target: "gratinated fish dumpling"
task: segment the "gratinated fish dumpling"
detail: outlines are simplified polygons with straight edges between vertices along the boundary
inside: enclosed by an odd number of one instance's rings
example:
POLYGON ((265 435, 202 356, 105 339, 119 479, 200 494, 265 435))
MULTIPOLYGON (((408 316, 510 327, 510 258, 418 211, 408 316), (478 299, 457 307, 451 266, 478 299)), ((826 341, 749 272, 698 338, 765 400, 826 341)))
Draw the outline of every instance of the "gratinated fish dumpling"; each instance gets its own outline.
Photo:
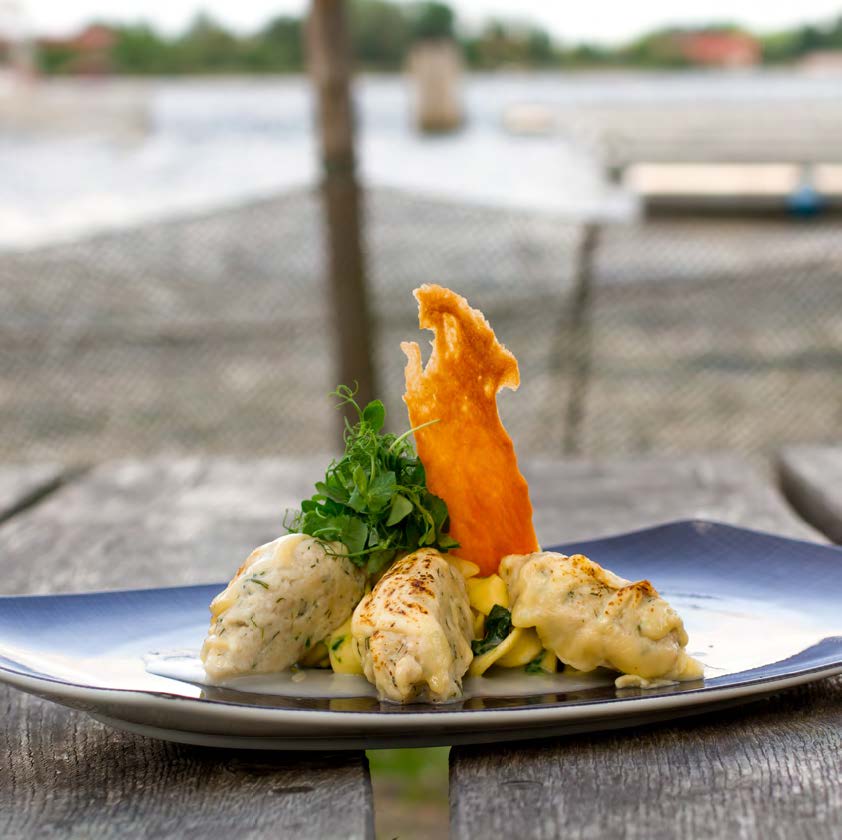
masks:
POLYGON ((248 558, 224 591, 211 602, 211 626, 201 652, 201 658, 210 679, 220 680, 240 675, 278 672, 297 662, 315 645, 347 620, 364 592, 365 574, 348 559, 345 547, 339 543, 326 543, 302 534, 289 534, 257 548, 248 558))
POLYGON ((442 554, 433 549, 423 548, 394 563, 353 612, 352 632, 365 675, 377 688, 381 699, 402 703, 423 700, 442 702, 462 696, 462 679, 471 661, 472 620, 467 591, 463 576, 442 554))
MULTIPOLYGON (((545 647, 555 653, 561 661, 579 670, 588 671, 598 667, 605 667, 640 678, 639 685, 649 680, 685 680, 701 678, 703 671, 701 664, 686 653, 688 638, 681 618, 648 581, 631 582, 621 578, 581 555, 567 556, 552 552, 538 552, 525 555, 512 555, 501 560, 500 573, 508 585, 512 606, 512 622, 515 627, 534 627, 545 647)), ((619 685, 631 685, 635 682, 626 680, 619 685)))

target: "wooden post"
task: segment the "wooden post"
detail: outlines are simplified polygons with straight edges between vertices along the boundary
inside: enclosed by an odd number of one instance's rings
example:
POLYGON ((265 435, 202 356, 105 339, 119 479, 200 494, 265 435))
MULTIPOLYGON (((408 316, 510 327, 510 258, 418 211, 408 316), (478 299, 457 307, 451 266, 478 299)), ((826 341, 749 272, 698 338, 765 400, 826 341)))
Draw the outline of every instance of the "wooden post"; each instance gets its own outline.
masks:
POLYGON ((579 455, 582 451, 582 439, 587 397, 590 384, 593 352, 592 325, 593 284, 595 269, 595 260, 599 239, 600 228, 598 223, 588 222, 584 227, 578 251, 573 286, 570 317, 572 337, 572 346, 570 353, 572 365, 564 429, 562 450, 565 455, 579 455))
POLYGON ((408 59, 408 69, 415 87, 415 122, 419 131, 426 133, 446 133, 459 129, 463 122, 463 112, 461 98, 461 56, 457 45, 450 39, 425 40, 414 46, 408 59))
POLYGON ((354 118, 350 90, 351 64, 344 0, 312 0, 307 29, 307 45, 309 70, 316 90, 320 149, 323 175, 321 187, 328 256, 328 271, 336 347, 336 382, 351 385, 356 381, 359 387, 358 401, 363 405, 374 396, 376 388, 371 349, 372 341, 366 290, 360 191, 356 180, 354 142, 354 118))

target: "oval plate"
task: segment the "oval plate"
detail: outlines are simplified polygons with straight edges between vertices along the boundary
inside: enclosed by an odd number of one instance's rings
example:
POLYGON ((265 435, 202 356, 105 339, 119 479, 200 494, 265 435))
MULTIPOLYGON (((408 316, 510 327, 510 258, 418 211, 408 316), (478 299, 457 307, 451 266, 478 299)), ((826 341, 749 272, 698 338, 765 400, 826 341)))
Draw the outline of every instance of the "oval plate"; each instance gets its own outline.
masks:
POLYGON ((207 627, 208 604, 221 585, 65 595, 0 598, 0 680, 22 690, 82 711, 112 726, 155 737, 192 744, 272 749, 379 748, 515 740, 627 726, 688 715, 750 700, 795 685, 842 672, 842 550, 709 522, 688 520, 614 537, 556 547, 566 553, 581 552, 628 579, 648 578, 682 615, 691 638, 688 650, 706 663, 706 680, 650 690, 616 690, 610 682, 588 686, 566 677, 546 678, 522 674, 527 695, 510 690, 512 674, 485 684, 485 694, 444 706, 383 704, 368 695, 338 697, 273 694, 201 685, 147 673, 144 657, 156 651, 198 650, 207 627))

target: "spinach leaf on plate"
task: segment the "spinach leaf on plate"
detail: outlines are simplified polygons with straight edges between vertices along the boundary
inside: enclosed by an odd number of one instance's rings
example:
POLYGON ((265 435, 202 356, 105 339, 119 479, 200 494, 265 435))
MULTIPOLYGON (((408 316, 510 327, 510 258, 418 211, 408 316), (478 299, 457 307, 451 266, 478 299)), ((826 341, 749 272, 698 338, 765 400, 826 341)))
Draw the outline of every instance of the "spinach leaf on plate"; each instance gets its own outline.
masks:
POLYGON ((479 656, 498 646, 512 631, 511 615, 510 611, 498 604, 494 604, 485 621, 485 636, 481 639, 471 641, 471 647, 475 656, 479 656))

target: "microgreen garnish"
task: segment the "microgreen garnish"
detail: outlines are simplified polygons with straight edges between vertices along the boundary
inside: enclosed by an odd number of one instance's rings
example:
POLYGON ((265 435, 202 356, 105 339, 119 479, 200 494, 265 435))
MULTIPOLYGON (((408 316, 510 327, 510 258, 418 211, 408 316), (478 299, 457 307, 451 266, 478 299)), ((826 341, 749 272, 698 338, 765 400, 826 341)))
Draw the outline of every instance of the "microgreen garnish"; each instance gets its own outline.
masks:
POLYGON ((424 468, 408 438, 417 429, 411 429, 399 436, 381 432, 386 418, 382 401, 376 400, 361 408, 355 400, 356 390, 341 385, 333 394, 339 399, 338 407, 351 405, 360 419, 353 425, 346 420, 344 456, 330 464, 324 480, 316 484, 316 494, 301 503, 301 508, 285 525, 290 532, 304 533, 327 542, 338 541, 346 545, 350 560, 371 574, 375 574, 391 563, 400 552, 409 552, 427 546, 446 551, 459 545, 448 534, 449 520, 446 502, 428 491, 424 468))
POLYGON ((512 629, 511 616, 510 611, 498 604, 494 604, 485 621, 485 635, 483 639, 471 641, 472 650, 475 656, 481 655, 496 647, 508 636, 512 629))

